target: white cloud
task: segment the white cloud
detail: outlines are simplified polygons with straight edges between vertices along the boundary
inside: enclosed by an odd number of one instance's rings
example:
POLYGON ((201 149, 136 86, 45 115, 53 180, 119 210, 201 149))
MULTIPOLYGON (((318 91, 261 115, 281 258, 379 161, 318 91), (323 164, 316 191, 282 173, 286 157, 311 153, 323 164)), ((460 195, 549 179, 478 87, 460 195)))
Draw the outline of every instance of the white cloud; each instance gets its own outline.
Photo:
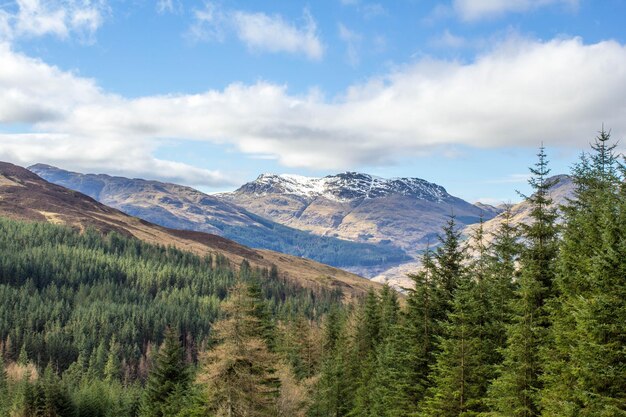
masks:
POLYGON ((460 48, 464 47, 468 45, 468 41, 464 38, 453 34, 447 29, 441 35, 431 40, 430 43, 433 46, 443 48, 460 48))
POLYGON ((453 7, 457 14, 464 20, 471 21, 495 17, 514 12, 518 13, 525 12, 552 5, 564 5, 571 8, 577 8, 579 0, 454 0, 453 7))
POLYGON ((207 3, 204 9, 195 11, 195 20, 189 30, 189 35, 195 40, 223 40, 226 32, 230 30, 252 51, 261 52, 302 54, 313 60, 320 60, 324 53, 324 47, 318 35, 316 22, 308 11, 304 11, 304 24, 300 27, 287 21, 279 15, 270 15, 263 13, 254 13, 238 10, 222 10, 212 3, 207 3))
POLYGON ((96 32, 100 27, 108 10, 108 6, 104 0, 86 0, 82 1, 72 0, 15 0, 15 12, 11 13, 0 9, 0 40, 21 37, 36 37, 50 35, 63 39, 67 38, 71 33, 76 34, 82 41, 91 42, 96 32))
POLYGON ((329 100, 315 90, 304 96, 290 95, 286 86, 260 82, 252 85, 233 84, 222 90, 214 90, 192 95, 164 95, 130 99, 104 92, 92 81, 60 70, 15 52, 5 46, 0 51, 0 123, 30 123, 37 136, 3 136, 0 157, 32 162, 47 156, 68 165, 77 160, 109 170, 152 170, 152 177, 164 170, 190 184, 208 183, 209 173, 153 158, 153 151, 165 140, 185 139, 230 145, 247 154, 275 158, 284 166, 319 169, 345 169, 389 163, 399 159, 462 146, 493 148, 514 146, 535 148, 542 140, 548 147, 586 148, 603 121, 618 137, 626 132, 626 46, 610 41, 587 45, 578 38, 541 42, 516 38, 501 43, 494 49, 467 63, 426 58, 381 77, 351 87, 340 97, 329 100))
POLYGON ((362 36, 358 33, 349 29, 343 24, 339 23, 338 27, 339 33, 339 37, 346 45, 346 51, 347 59, 351 66, 355 67, 360 63, 360 58, 358 49, 360 44, 362 40, 362 36))
POLYGON ((157 11, 160 13, 170 12, 171 13, 174 9, 173 0, 157 0, 156 7, 157 11))

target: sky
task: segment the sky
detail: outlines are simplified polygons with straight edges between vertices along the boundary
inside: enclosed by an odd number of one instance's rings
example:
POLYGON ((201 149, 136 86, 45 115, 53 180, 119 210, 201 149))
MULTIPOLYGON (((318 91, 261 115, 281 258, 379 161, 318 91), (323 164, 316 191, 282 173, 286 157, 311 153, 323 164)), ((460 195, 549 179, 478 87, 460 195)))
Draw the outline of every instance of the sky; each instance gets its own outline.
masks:
POLYGON ((0 159, 22 165, 45 163, 80 172, 103 173, 183 183, 208 192, 229 191, 265 172, 321 176, 347 171, 360 171, 383 177, 418 177, 443 185, 450 193, 467 200, 494 203, 519 201, 516 191, 527 192, 528 167, 535 162, 538 148, 545 145, 553 173, 566 173, 604 125, 618 141, 626 135, 626 0, 405 0, 227 1, 133 0, 0 0, 0 159))

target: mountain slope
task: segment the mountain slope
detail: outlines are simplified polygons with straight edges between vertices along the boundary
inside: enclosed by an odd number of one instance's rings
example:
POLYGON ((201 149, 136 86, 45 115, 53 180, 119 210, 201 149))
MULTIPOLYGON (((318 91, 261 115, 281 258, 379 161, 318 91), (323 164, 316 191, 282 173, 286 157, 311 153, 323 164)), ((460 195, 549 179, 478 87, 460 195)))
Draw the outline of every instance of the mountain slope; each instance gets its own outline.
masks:
POLYGON ((104 205, 85 195, 48 182, 28 170, 9 163, 0 162, 0 216, 19 220, 46 221, 59 224, 64 224, 79 228, 93 227, 105 233, 115 231, 128 236, 132 236, 150 243, 169 245, 203 255, 220 254, 226 257, 237 266, 245 258, 254 266, 266 268, 276 265, 285 278, 294 280, 311 288, 339 288, 348 297, 362 293, 376 284, 350 273, 305 259, 266 250, 258 250, 249 248, 222 237, 206 233, 175 230, 155 225, 104 205))
MULTIPOLYGON (((417 271, 421 266, 419 260, 414 262, 403 264, 385 271, 376 276, 371 280, 382 283, 387 283, 397 288, 410 287, 412 284, 411 280, 406 277, 406 274, 417 271)), ((567 204, 568 200, 574 198, 574 183, 569 175, 557 175, 552 177, 548 178, 548 182, 555 182, 550 189, 550 197, 552 200, 552 207, 558 208, 563 205, 567 204)), ((510 209, 512 214, 511 221, 512 225, 517 226, 524 224, 530 224, 531 220, 530 214, 531 210, 530 204, 523 200, 522 202, 512 205, 510 209)), ((485 239, 488 243, 493 239, 493 235, 500 227, 504 220, 504 216, 500 214, 495 217, 484 222, 483 226, 485 234, 485 239)), ((467 225, 461 232, 465 239, 469 239, 473 231, 478 227, 478 224, 467 225)))
POLYGON ((274 250, 298 256, 305 257, 338 267, 370 266, 383 263, 396 264, 404 261, 408 258, 403 251, 389 244, 367 244, 351 242, 330 237, 323 237, 285 226, 259 216, 220 198, 205 194, 192 188, 174 184, 104 175, 86 174, 71 172, 47 165, 38 164, 28 168, 48 181, 83 193, 106 205, 116 208, 126 213, 166 227, 212 233, 232 239, 246 246, 274 250))
MULTIPOLYGON (((575 186, 570 175, 556 175, 547 179, 548 182, 553 183, 549 191, 550 198, 552 199, 552 207, 558 208, 559 206, 567 204, 568 199, 573 199, 575 186)), ((522 224, 529 224, 531 221, 530 213, 532 208, 528 202, 524 201, 511 206, 512 224, 518 226, 522 224)), ((503 215, 501 214, 487 221, 483 224, 484 230, 488 241, 490 237, 502 224, 503 220, 503 215)), ((470 225, 462 232, 466 236, 470 236, 476 225, 470 225)))
POLYGON ((321 178, 312 178, 290 175, 280 175, 264 174, 233 192, 220 194, 222 198, 241 206, 252 212, 285 225, 322 235, 362 242, 390 242, 415 255, 428 244, 435 242, 437 234, 449 215, 454 213, 458 222, 464 225, 477 222, 482 214, 487 220, 497 215, 497 210, 492 207, 488 210, 473 205, 448 193, 443 187, 418 178, 406 178, 384 179, 356 172, 348 172, 321 178))

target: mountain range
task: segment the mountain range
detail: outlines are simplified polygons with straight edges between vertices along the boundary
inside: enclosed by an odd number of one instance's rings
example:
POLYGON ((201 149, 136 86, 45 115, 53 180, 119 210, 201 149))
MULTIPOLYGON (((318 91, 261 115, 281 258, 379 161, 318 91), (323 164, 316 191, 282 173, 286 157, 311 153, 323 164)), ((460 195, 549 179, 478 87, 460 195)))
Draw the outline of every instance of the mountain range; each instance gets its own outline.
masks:
POLYGON ((253 267, 270 268, 275 265, 285 279, 295 280, 300 284, 313 289, 321 287, 340 290, 348 297, 363 293, 377 284, 345 271, 307 259, 267 250, 249 248, 233 241, 216 235, 202 232, 167 228, 127 214, 117 209, 107 206, 84 194, 49 182, 27 169, 8 163, 0 162, 0 216, 18 220, 47 222, 62 224, 81 229, 92 227, 104 233, 117 232, 126 236, 131 236, 152 244, 169 245, 202 255, 222 255, 237 267, 245 258, 253 267))
POLYGON ((85 174, 67 171, 47 165, 37 164, 28 169, 50 182, 81 192, 104 204, 118 209, 126 213, 169 228, 206 232, 229 238, 249 247, 272 250, 307 258, 338 267, 369 267, 373 265, 393 265, 409 260, 408 255, 401 249, 393 245, 381 243, 355 242, 330 236, 320 236, 281 224, 253 213, 219 196, 209 195, 192 188, 175 184, 105 175, 85 174))
POLYGON ((28 168, 49 181, 83 193, 101 202, 130 214, 166 227, 207 232, 223 236, 250 247, 268 249, 308 258, 370 277, 412 260, 426 245, 436 243, 436 236, 449 215, 453 214, 462 226, 477 222, 480 218, 489 219, 500 213, 497 208, 486 205, 474 205, 451 195, 442 186, 417 178, 385 179, 361 173, 349 172, 318 178, 289 175, 262 174, 255 180, 245 184, 233 192, 209 195, 189 187, 155 181, 71 172, 47 165, 38 164, 28 168))
POLYGON ((476 223, 482 216, 486 221, 499 213, 497 208, 485 205, 477 206, 449 194, 442 186, 417 178, 401 178, 385 179, 362 173, 347 172, 320 178, 315 178, 292 175, 263 174, 253 181, 242 186, 233 192, 220 194, 222 198, 254 213, 282 224, 324 236, 331 236, 359 242, 393 243, 414 256, 428 244, 434 243, 443 223, 452 213, 461 225, 476 223))

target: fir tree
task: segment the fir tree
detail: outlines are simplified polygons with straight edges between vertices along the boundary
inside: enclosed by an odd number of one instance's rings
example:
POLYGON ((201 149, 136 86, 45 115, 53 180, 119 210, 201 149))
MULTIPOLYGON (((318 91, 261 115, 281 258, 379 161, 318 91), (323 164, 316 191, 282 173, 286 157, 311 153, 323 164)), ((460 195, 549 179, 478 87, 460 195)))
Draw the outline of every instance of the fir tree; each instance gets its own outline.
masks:
POLYGON ((428 247, 421 258, 422 268, 418 273, 409 275, 413 283, 413 288, 407 289, 407 306, 403 321, 405 334, 408 335, 406 358, 408 362, 408 371, 405 375, 406 379, 399 384, 408 387, 407 394, 415 408, 421 402, 430 384, 430 370, 435 361, 435 354, 437 350, 437 339, 441 331, 440 322, 445 316, 448 304, 442 300, 435 276, 435 266, 430 249, 428 247))
POLYGON ((551 317, 554 323, 552 331, 554 347, 544 353, 547 370, 542 402, 546 416, 611 416, 626 415, 626 357, 623 350, 626 345, 626 252, 626 195, 624 183, 625 173, 615 154, 615 144, 610 143, 610 134, 602 130, 597 138, 590 155, 584 155, 574 170, 575 197, 564 210, 565 222, 557 282, 559 296, 551 306, 551 317))
POLYGON ((547 345, 547 332, 549 325, 545 305, 553 295, 554 267, 553 262, 557 252, 556 210, 551 207, 550 188, 553 184, 547 177, 550 171, 544 148, 541 146, 535 167, 530 169, 533 176, 529 181, 534 193, 525 199, 531 206, 531 224, 522 226, 526 246, 520 255, 521 275, 512 305, 512 322, 507 328, 507 344, 503 353, 504 357, 499 376, 490 388, 490 397, 488 401, 493 411, 507 416, 522 417, 538 416, 540 412, 539 399, 543 369, 539 354, 547 345))
POLYGON ((465 273, 465 268, 464 264, 467 258, 466 248, 461 242, 461 233, 455 219, 455 215, 451 215, 442 229, 442 234, 439 235, 439 244, 435 250, 433 258, 434 263, 433 274, 440 296, 441 301, 448 304, 448 310, 452 301, 453 295, 458 283, 459 277, 465 273))
POLYGON ((111 339, 110 346, 106 363, 104 369, 104 377, 106 381, 110 382, 119 380, 121 372, 121 368, 120 357, 121 355, 119 343, 113 338, 111 339))
POLYGON ((188 366, 184 361, 184 352, 179 340, 179 336, 176 330, 172 328, 168 328, 165 333, 164 341, 155 358, 153 367, 150 371, 143 396, 141 407, 141 416, 150 417, 168 417, 164 410, 169 409, 176 408, 176 402, 181 399, 173 394, 183 392, 188 388, 190 381, 190 375, 188 366))
POLYGON ((0 353, 0 415, 8 415, 9 402, 8 381, 6 370, 5 368, 3 355, 4 354, 0 353))

